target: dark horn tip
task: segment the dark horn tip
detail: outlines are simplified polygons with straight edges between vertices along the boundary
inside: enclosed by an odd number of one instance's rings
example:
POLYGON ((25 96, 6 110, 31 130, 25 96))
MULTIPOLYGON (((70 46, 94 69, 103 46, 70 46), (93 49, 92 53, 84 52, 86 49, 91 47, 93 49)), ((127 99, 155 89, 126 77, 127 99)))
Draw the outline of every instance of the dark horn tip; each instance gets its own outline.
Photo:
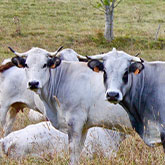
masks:
POLYGON ((136 54, 135 57, 139 56, 140 54, 140 52, 136 54))
POLYGON ((85 57, 89 60, 90 60, 92 59, 88 56, 85 57))
POLYGON ((63 46, 59 47, 60 48, 56 51, 58 52, 62 50, 63 48, 63 46))
POLYGON ((7 47, 9 48, 11 52, 15 53, 15 52, 11 47, 7 47))
POLYGON ((143 64, 144 61, 141 57, 140 59, 143 64))

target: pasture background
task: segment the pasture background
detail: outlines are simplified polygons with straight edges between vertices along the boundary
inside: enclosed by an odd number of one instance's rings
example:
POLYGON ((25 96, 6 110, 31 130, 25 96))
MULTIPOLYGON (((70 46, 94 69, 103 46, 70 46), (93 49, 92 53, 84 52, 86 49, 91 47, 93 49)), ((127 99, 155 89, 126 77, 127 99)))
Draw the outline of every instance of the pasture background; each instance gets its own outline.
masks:
MULTIPOLYGON (((146 60, 165 60, 165 0, 123 0, 116 9, 114 15, 114 33, 115 37, 114 41, 110 43, 106 42, 103 35, 104 29, 104 13, 93 7, 90 3, 95 4, 96 0, 14 0, 1 0, 0 7, 0 61, 6 58, 14 56, 6 47, 10 46, 18 52, 24 52, 35 46, 47 49, 49 51, 53 51, 62 45, 66 48, 71 48, 83 55, 91 55, 110 51, 114 46, 119 50, 123 50, 133 55, 140 52, 140 56, 146 60), (154 40, 159 23, 161 26, 157 41, 154 40)), ((81 164, 164 164, 163 151, 162 147, 154 148, 150 148, 145 145, 135 132, 135 136, 130 137, 123 142, 116 156, 111 157, 110 160, 97 156, 91 160, 84 158, 81 159, 81 164)), ((46 156, 43 158, 34 158, 30 157, 20 160, 12 160, 6 157, 4 158, 0 158, 0 164, 67 164, 69 159, 67 155, 65 159, 54 157, 46 156)), ((15 123, 14 131, 24 127, 30 123, 26 116, 28 110, 25 110, 24 114, 20 112, 15 123)))

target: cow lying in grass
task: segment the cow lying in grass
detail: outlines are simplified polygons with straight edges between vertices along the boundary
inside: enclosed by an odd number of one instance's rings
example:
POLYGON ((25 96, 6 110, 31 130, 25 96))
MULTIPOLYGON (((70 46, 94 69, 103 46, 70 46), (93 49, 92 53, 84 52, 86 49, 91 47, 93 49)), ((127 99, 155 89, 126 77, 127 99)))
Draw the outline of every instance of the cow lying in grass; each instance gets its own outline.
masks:
MULTIPOLYGON (((67 154, 68 150, 68 138, 67 134, 65 134, 59 131, 52 126, 50 122, 40 122, 42 123, 30 125, 25 128, 11 133, 7 136, 1 139, 0 140, 0 155, 1 157, 5 155, 12 158, 19 159, 17 158, 22 158, 28 156, 37 156, 39 157, 49 155, 65 156, 67 154)), ((113 151, 117 152, 120 142, 125 138, 125 134, 121 139, 121 136, 118 136, 118 133, 116 132, 101 128, 97 127, 96 127, 89 129, 82 154, 84 156, 92 157, 93 155, 97 154, 98 156, 109 157, 112 155, 113 151)))

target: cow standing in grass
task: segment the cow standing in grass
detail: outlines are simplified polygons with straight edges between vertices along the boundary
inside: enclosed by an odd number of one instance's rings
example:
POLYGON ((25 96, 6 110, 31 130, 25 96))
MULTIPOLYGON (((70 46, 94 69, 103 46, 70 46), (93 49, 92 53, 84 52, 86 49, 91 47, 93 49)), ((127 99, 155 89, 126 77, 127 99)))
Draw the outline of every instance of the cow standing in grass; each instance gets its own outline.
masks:
MULTIPOLYGON (((43 49, 39 48, 33 48, 28 51, 24 53, 18 53, 11 49, 17 56, 11 59, 16 66, 24 68, 27 76, 27 87, 39 95, 44 104, 46 115, 51 122, 55 128, 68 133, 71 164, 77 164, 81 153, 88 129, 92 127, 97 126, 104 127, 110 129, 118 129, 119 131, 126 132, 125 128, 132 128, 127 114, 120 105, 116 105, 110 104, 105 100, 102 73, 94 73, 88 68, 86 63, 62 61, 56 56, 57 52, 49 52, 43 49)), ((72 53, 72 50, 68 50, 68 52, 72 53)))
POLYGON ((32 91, 28 90, 26 87, 26 78, 25 71, 22 69, 16 67, 10 62, 0 66, 0 121, 4 132, 4 136, 8 135, 11 131, 17 114, 21 109, 23 111, 24 107, 28 107, 41 112, 44 114, 44 107, 38 96, 32 91), (36 95, 35 100, 34 99, 34 95, 36 95), (35 101, 37 101, 37 106, 35 102, 35 101))
POLYGON ((144 61, 137 57, 133 57, 122 51, 116 51, 116 49, 112 49, 114 50, 108 54, 110 55, 94 56, 90 58, 94 60, 92 60, 87 64, 92 70, 96 67, 104 72, 104 82, 107 100, 111 103, 118 103, 124 107, 128 114, 133 127, 147 145, 152 146, 162 144, 165 152, 165 102, 164 98, 165 92, 165 62, 158 61, 152 62, 148 62, 144 61), (98 61, 103 59, 103 62, 98 61))
MULTIPOLYGON (((44 107, 44 106, 38 95, 37 96, 34 92, 27 89, 27 79, 25 74, 25 70, 19 68, 14 65, 11 61, 11 59, 5 59, 0 67, 0 121, 4 132, 4 136, 8 135, 12 130, 13 124, 19 111, 24 109, 26 107, 33 109, 40 112, 45 116, 44 107)), ((74 61, 78 61, 77 54, 76 54, 72 52, 71 54, 67 53, 68 54, 62 53, 59 59, 63 60, 74 61)), ((34 111, 29 111, 33 112, 34 115, 34 111)))

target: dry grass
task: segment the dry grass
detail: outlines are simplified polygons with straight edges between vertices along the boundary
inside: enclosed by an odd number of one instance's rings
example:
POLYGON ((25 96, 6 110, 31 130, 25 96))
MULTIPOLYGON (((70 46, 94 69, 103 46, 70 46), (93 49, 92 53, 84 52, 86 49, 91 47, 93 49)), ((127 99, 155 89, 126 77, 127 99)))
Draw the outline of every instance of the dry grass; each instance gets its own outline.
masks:
MULTIPOLYGON (((42 0, 38 1, 32 0, 1 0, 0 7, 0 62, 5 58, 13 56, 13 54, 7 49, 8 45, 21 52, 29 49, 34 46, 45 48, 50 51, 53 51, 62 45, 72 48, 81 54, 86 54, 90 55, 108 51, 112 49, 112 47, 126 51, 131 54, 141 53, 141 57, 147 60, 165 60, 165 2, 164 0, 153 0, 147 1, 131 0, 123 1, 118 7, 115 12, 115 19, 114 26, 115 40, 111 43, 106 42, 103 36, 104 28, 104 14, 91 6, 88 0, 79 1, 75 0, 42 0), (156 31, 160 23, 161 26, 157 41, 154 40, 156 31)), ((164 164, 164 156, 162 147, 154 148, 150 148, 145 145, 139 137, 136 135, 130 137, 123 142, 116 156, 109 159, 97 156, 91 160, 82 157, 81 164, 113 164, 119 164, 123 165, 128 164, 134 165, 135 164, 164 164)), ((12 160, 8 158, 0 158, 0 164, 9 164, 13 165, 18 164, 34 164, 56 164, 63 165, 68 164, 68 156, 65 158, 52 158, 48 156, 42 159, 30 157, 22 160, 12 160)), ((16 130, 24 127, 30 123, 26 116, 20 112, 14 128, 16 130)), ((92 0, 92 4, 96 2, 96 0, 92 0)))
MULTIPOLYGON (((107 165, 114 165, 118 164, 125 165, 135 165, 133 164, 140 165, 151 165, 149 164, 155 165, 160 164, 158 165, 163 165, 165 161, 164 159, 164 155, 162 146, 154 148, 151 148, 145 145, 145 144, 135 132, 134 132, 132 136, 130 136, 125 140, 122 143, 117 154, 109 158, 105 158, 101 155, 97 155, 97 152, 93 159, 89 159, 84 157, 81 158, 80 163, 82 165, 94 165, 98 164, 107 165)), ((10 159, 6 157, 2 158, 0 158, 0 164, 2 164, 9 165, 7 164, 13 165, 17 164, 24 165, 33 165, 48 164, 53 165, 51 164, 61 165, 65 165, 69 163, 69 157, 67 154, 65 157, 61 158, 56 156, 56 153, 53 157, 49 155, 45 155, 41 158, 29 157, 19 160, 10 159)), ((31 123, 30 122, 27 117, 27 111, 28 113, 27 109, 24 113, 20 112, 15 123, 15 125, 14 129, 18 129, 22 128, 27 125, 31 123)))

